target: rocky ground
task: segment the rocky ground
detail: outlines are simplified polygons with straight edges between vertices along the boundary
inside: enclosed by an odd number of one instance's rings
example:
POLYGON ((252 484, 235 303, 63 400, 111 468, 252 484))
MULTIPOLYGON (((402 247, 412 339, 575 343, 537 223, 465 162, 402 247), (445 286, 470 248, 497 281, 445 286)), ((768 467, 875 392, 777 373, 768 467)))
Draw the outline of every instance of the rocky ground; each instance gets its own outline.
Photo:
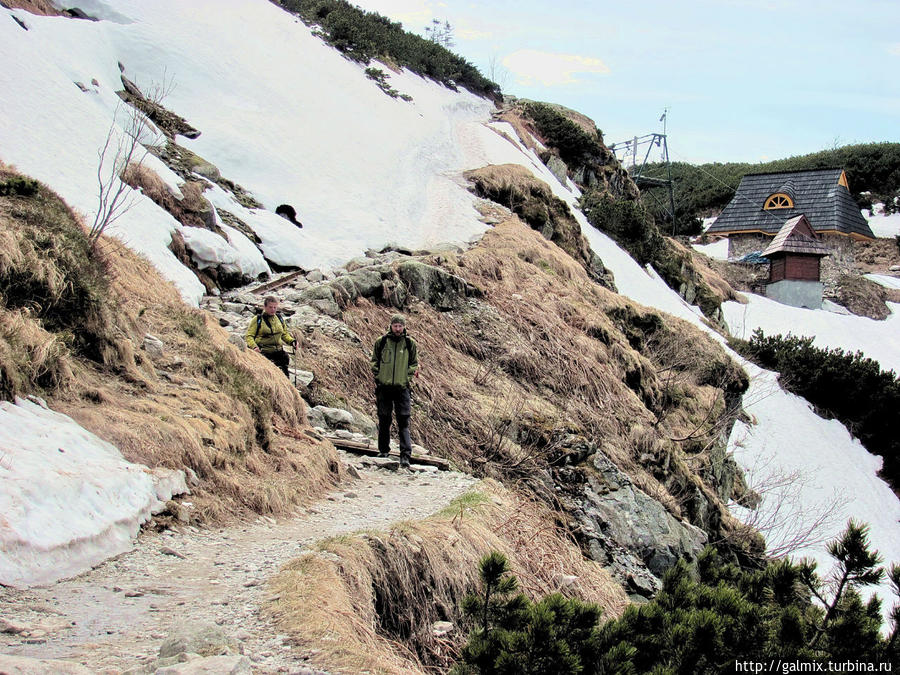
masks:
POLYGON ((291 519, 279 521, 263 517, 252 523, 212 531, 186 526, 176 530, 143 533, 133 550, 79 576, 44 587, 21 590, 0 587, 0 655, 0 672, 188 673, 193 672, 303 673, 312 671, 303 666, 313 654, 308 650, 288 643, 259 613, 261 603, 271 594, 265 583, 285 562, 304 554, 314 542, 330 536, 371 528, 384 528, 396 521, 423 518, 442 508, 476 482, 471 476, 414 465, 411 471, 397 469, 397 461, 343 454, 351 475, 359 475, 325 499, 291 519), (56 663, 15 665, 10 657, 61 659, 87 667, 86 672, 56 663), (191 654, 196 651, 211 653, 230 652, 211 661, 191 654))

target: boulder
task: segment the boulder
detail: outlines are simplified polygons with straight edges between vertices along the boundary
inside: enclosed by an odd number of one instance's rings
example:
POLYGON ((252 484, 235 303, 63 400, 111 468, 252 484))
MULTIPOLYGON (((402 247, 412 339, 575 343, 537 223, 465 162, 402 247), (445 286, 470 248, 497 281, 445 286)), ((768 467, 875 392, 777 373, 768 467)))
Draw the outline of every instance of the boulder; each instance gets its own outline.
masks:
POLYGON ((148 333, 144 337, 143 344, 143 348, 151 358, 161 358, 164 354, 164 343, 157 337, 148 333))
POLYGON ((312 409, 319 411, 322 415, 327 425, 333 428, 347 428, 353 425, 354 420, 353 416, 349 411, 337 408, 321 406, 316 406, 312 409))
POLYGON ((334 297, 334 293, 332 289, 329 285, 319 285, 301 291, 297 302, 303 303, 313 307, 320 312, 333 318, 339 318, 341 315, 341 310, 334 297))
POLYGON ((309 371, 301 370, 294 370, 293 368, 289 368, 289 372, 291 375, 291 379, 293 382, 293 375, 296 374, 298 384, 304 387, 308 387, 314 379, 314 373, 309 371))
POLYGON ((352 281, 358 291, 359 295, 366 298, 372 298, 378 300, 382 299, 384 289, 382 275, 380 272, 372 269, 358 269, 350 274, 348 279, 352 281))
POLYGON ((238 653, 238 644, 219 627, 213 624, 200 624, 198 625, 188 625, 177 627, 162 644, 159 653, 159 658, 165 658, 177 655, 181 653, 194 653, 204 656, 210 656, 229 655, 238 653))
POLYGON ((220 171, 216 166, 205 160, 201 160, 191 166, 191 170, 195 173, 214 182, 218 181, 221 177, 220 171))
POLYGON ((358 432, 369 438, 375 438, 377 435, 377 427, 373 419, 368 415, 351 407, 350 411, 353 417, 353 421, 349 430, 358 432))
POLYGON ((432 634, 435 636, 441 636, 451 632, 454 630, 454 625, 452 622, 444 621, 435 621, 432 626, 432 634))
POLYGON ((410 260, 400 264, 397 270, 398 274, 411 294, 439 310, 443 311, 460 308, 464 304, 466 296, 475 293, 464 280, 441 269, 415 260, 410 260))
POLYGON ((246 349, 246 343, 244 339, 241 335, 237 334, 231 334, 228 339, 229 343, 235 345, 238 349, 242 351, 246 349))
POLYGON ((310 425, 314 428, 326 428, 327 424, 323 413, 320 406, 307 409, 307 418, 310 425))
POLYGON ((252 673, 250 661, 247 657, 239 655, 226 655, 209 657, 191 660, 184 663, 159 668, 155 671, 155 675, 248 675, 252 673))

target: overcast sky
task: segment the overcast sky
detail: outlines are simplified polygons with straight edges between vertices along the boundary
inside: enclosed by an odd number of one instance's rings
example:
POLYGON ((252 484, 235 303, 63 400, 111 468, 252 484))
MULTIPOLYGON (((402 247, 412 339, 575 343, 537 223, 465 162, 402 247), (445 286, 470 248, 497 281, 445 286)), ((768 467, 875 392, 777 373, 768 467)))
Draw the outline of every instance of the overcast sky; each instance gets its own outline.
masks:
POLYGON ((609 144, 663 128, 659 119, 666 107, 670 154, 674 161, 765 161, 852 143, 900 140, 900 0, 698 0, 629 2, 625 0, 494 0, 476 3, 469 0, 356 0, 362 8, 384 14, 420 34, 433 18, 451 22, 456 43, 453 49, 501 84, 505 93, 567 105, 592 117, 609 144))

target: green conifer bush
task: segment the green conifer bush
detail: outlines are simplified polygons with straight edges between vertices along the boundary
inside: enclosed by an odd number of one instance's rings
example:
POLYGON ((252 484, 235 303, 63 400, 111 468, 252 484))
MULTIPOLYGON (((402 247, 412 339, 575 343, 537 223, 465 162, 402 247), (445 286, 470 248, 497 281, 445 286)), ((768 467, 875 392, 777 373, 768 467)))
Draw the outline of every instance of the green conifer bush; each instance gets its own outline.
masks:
POLYGON ((780 381, 786 389, 807 399, 823 417, 839 419, 859 439, 869 452, 880 455, 884 462, 881 474, 895 486, 900 485, 900 436, 897 432, 897 413, 900 409, 900 378, 891 370, 882 370, 879 363, 858 351, 854 353, 845 352, 841 349, 821 349, 813 346, 813 337, 806 337, 774 335, 767 336, 758 328, 749 341, 731 339, 732 347, 761 366, 780 372, 780 381))
MULTIPOLYGON (((712 547, 707 547, 694 565, 681 560, 665 574, 661 591, 653 601, 629 606, 621 617, 600 625, 600 608, 555 593, 534 603, 519 593, 504 557, 496 552, 481 560, 481 591, 466 598, 461 609, 473 627, 454 672, 458 675, 473 673, 579 673, 599 675, 674 674, 692 675, 734 672, 737 663, 776 660, 798 664, 822 664, 846 660, 869 663, 898 663, 900 603, 892 611, 892 624, 886 636, 881 635, 881 604, 877 597, 863 603, 858 589, 879 583, 885 573, 878 553, 869 544, 867 526, 850 521, 845 531, 827 547, 836 564, 824 579, 819 577, 814 561, 774 560, 761 569, 746 569, 726 560, 712 547)), ((900 565, 893 565, 888 573, 896 596, 900 599, 900 565)))

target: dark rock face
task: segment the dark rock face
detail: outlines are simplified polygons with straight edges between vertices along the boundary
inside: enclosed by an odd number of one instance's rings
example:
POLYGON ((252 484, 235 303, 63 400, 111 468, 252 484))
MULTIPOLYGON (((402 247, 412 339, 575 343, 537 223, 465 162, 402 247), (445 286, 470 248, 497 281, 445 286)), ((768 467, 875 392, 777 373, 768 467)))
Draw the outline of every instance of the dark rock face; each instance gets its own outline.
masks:
POLYGON ((399 265, 397 271, 400 278, 405 284, 410 293, 439 310, 445 311, 461 307, 465 302, 465 298, 472 293, 469 286, 464 280, 441 269, 418 261, 410 260, 399 265))
POLYGON ((557 494, 566 510, 574 517, 576 536, 581 540, 583 548, 590 557, 604 565, 632 593, 647 598, 655 594, 661 586, 660 577, 682 557, 694 560, 708 541, 707 534, 698 527, 678 520, 659 502, 642 491, 607 457, 589 443, 582 440, 569 447, 563 456, 574 461, 557 462, 553 472, 553 482, 562 489, 557 494))

